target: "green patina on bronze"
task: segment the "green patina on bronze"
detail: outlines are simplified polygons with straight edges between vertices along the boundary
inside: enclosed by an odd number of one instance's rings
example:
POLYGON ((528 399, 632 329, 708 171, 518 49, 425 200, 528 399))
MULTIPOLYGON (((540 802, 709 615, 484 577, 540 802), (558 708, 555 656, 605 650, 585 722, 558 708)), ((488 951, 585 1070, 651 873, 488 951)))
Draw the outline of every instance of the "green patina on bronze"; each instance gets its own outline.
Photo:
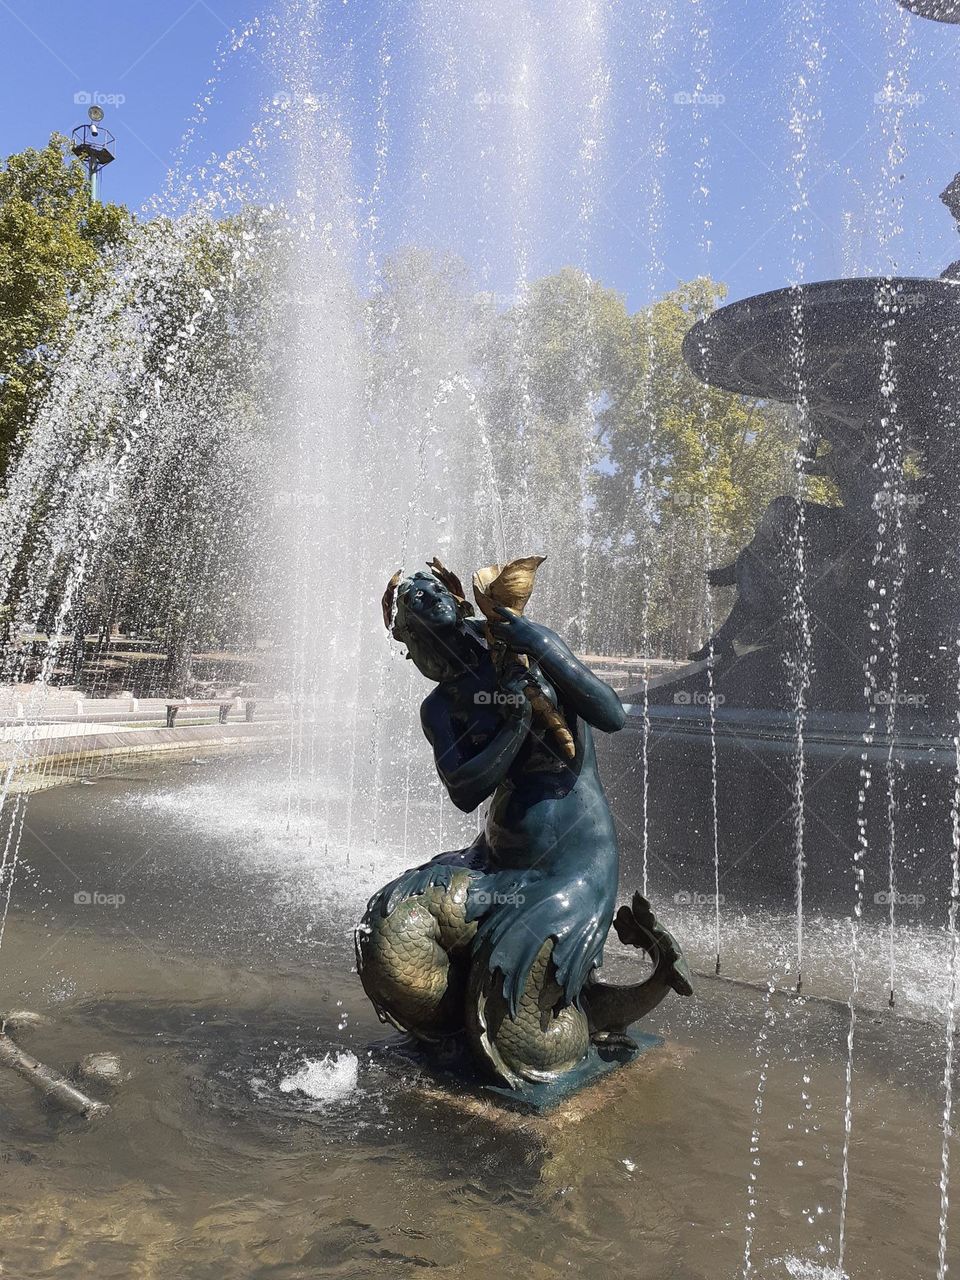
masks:
POLYGON ((579 661, 557 634, 522 615, 541 558, 531 557, 476 576, 473 584, 486 621, 476 621, 458 578, 437 562, 406 579, 395 574, 384 597, 384 619, 422 673, 438 683, 420 707, 423 730, 434 751, 437 771, 453 802, 466 813, 490 800, 485 829, 468 848, 441 854, 390 883, 372 897, 356 935, 358 972, 380 1018, 429 1045, 461 1041, 474 1065, 513 1096, 548 1103, 640 1052, 626 1030, 672 991, 691 995, 690 975, 678 945, 639 894, 614 916, 618 877, 618 853, 614 825, 597 770, 592 731, 617 732, 625 717, 618 695, 579 661), (604 983, 597 975, 611 924, 622 942, 645 950, 655 966, 647 979, 626 986, 604 983))

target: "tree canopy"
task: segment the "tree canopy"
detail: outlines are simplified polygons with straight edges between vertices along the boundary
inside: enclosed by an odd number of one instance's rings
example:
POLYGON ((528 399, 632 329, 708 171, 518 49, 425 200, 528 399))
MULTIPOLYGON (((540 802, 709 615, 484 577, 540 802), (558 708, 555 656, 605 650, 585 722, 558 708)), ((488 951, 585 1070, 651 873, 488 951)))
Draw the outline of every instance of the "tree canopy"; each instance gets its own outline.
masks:
POLYGON ((95 289, 105 279, 104 250, 123 238, 132 222, 130 214, 122 206, 91 201, 84 167, 71 153, 69 139, 55 133, 45 147, 12 154, 0 170, 0 468, 4 465, 12 445, 44 395, 52 369, 69 336, 70 301, 83 290, 95 289))
POLYGON ((271 614, 281 556, 270 508, 280 491, 322 487, 323 476, 303 475, 303 440, 281 453, 282 437, 304 413, 289 380, 291 339, 307 334, 300 363, 314 350, 349 349, 359 393, 339 394, 340 372, 314 384, 309 366, 297 374, 314 408, 321 387, 328 418, 358 417, 340 472, 355 478, 329 498, 344 519, 352 485, 362 486, 361 503, 426 504, 442 539, 457 522, 457 507, 474 513, 458 523, 459 553, 467 570, 500 555, 548 551, 553 565, 537 607, 581 649, 678 655, 703 641, 711 612, 704 571, 731 558, 749 539, 768 501, 795 486, 796 427, 785 408, 707 388, 692 375, 680 352, 686 332, 724 299, 724 286, 705 277, 684 283, 632 314, 622 295, 570 266, 534 282, 506 308, 476 290, 468 266, 455 256, 409 246, 384 261, 373 289, 359 289, 344 270, 324 294, 298 280, 297 233, 278 213, 249 206, 219 221, 199 213, 137 224, 123 207, 91 203, 83 170, 59 134, 45 148, 10 157, 0 173, 0 473, 8 471, 16 445, 45 430, 45 464, 29 473, 36 533, 23 534, 10 580, 19 590, 32 573, 52 602, 69 576, 70 543, 47 518, 58 502, 71 508, 70 475, 112 474, 114 491, 71 614, 77 631, 125 620, 163 645, 172 671, 193 644, 247 645, 271 614), (103 389, 76 372, 108 352, 113 375, 103 389), (418 431, 423 439, 414 465, 410 446, 418 431))

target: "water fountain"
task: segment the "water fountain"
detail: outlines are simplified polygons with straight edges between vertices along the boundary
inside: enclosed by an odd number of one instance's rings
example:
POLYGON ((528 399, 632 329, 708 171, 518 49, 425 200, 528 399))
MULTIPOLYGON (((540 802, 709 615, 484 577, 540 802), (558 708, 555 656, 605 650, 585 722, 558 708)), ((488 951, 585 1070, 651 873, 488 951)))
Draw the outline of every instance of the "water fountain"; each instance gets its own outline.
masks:
MULTIPOLYGON (((902 923, 898 898, 920 898, 941 915, 960 885, 956 732, 960 573, 954 557, 957 285, 938 280, 845 280, 769 293, 722 310, 687 339, 688 360, 710 384, 781 400, 797 409, 806 471, 835 487, 836 505, 797 504, 804 480, 769 512, 738 564, 711 567, 740 593, 732 622, 701 636, 707 651, 680 679, 650 681, 629 700, 627 728, 598 748, 626 854, 623 890, 642 885, 686 944, 697 923, 668 902, 703 893, 713 909, 696 943, 700 967, 746 982, 701 982, 698 1002, 665 1001, 651 1017, 671 1047, 609 1077, 603 1105, 518 1124, 383 1064, 370 1045, 382 1036, 352 968, 351 927, 371 892, 437 851, 470 844, 478 818, 452 813, 419 736, 417 672, 377 634, 376 607, 387 574, 437 554, 463 572, 545 538, 544 617, 575 641, 588 599, 583 504, 597 423, 585 275, 564 296, 584 322, 553 364, 567 374, 569 501, 561 512, 540 509, 535 467, 497 456, 474 350, 477 315, 505 309, 505 416, 527 440, 538 428, 527 308, 538 245, 538 160, 570 199, 577 261, 586 261, 603 157, 614 5, 560 3, 556 34, 528 4, 415 5, 416 139, 391 169, 401 6, 387 5, 372 64, 375 106, 358 127, 326 54, 340 4, 285 0, 234 38, 234 53, 263 40, 272 79, 249 153, 232 153, 219 175, 199 161, 201 208, 149 224, 115 270, 121 291, 86 317, 15 476, 0 540, 0 584, 20 573, 25 588, 15 627, 45 619, 56 642, 40 675, 39 702, 91 564, 109 577, 145 556, 140 592, 172 580, 171 626, 187 633, 198 594, 236 584, 210 564, 210 546, 250 540, 266 565, 258 614, 287 635, 293 723, 278 758, 142 772, 5 806, 0 927, 5 971, 53 1012, 29 1049, 64 1064, 64 1037, 86 1051, 121 1048, 136 1072, 104 1123, 66 1144, 18 1098, 14 1150, 35 1160, 29 1185, 15 1184, 2 1264, 26 1275, 37 1240, 59 1223, 63 1265, 84 1268, 122 1247, 125 1274, 147 1254, 183 1276, 401 1267, 478 1274, 635 1272, 639 1251, 651 1276, 733 1274, 836 1280, 845 1275, 946 1271, 958 938, 902 923), (485 295, 461 286, 457 264, 425 250, 383 258, 382 216, 403 163, 413 175, 407 232, 443 226, 439 244, 475 239, 485 295), (268 432, 252 439, 232 395, 236 368, 270 391, 268 432), (194 233, 232 264, 224 290, 208 298, 189 270, 194 233), (99 411, 84 380, 105 333, 116 334, 117 377, 99 411), (238 345, 224 377, 190 361, 210 334, 238 345), (127 895, 122 910, 74 906, 78 883, 127 895), (733 907, 788 903, 796 917, 720 911, 724 892, 733 907), (31 543, 22 526, 36 502, 58 510, 31 543), (540 135, 547 117, 565 127, 566 164, 540 135), (100 451, 77 425, 102 419, 112 426, 100 451), (230 522, 252 492, 261 518, 252 528, 230 522), (171 499, 171 477, 190 499, 189 521, 171 499), (859 927, 869 913, 892 926, 882 937, 859 927), (885 999, 887 976, 899 1010, 862 1009, 885 999), (268 157, 282 156, 286 183, 268 171, 268 157), (357 139, 373 138, 370 174, 357 139), (812 919, 824 899, 841 918, 812 919)), ((654 181, 644 226, 654 243, 648 293, 655 295, 666 244, 671 20, 683 9, 647 5, 641 42, 654 50, 654 181)), ((717 7, 695 0, 693 66, 698 83, 714 71, 717 7)), ((636 981, 633 935, 608 941, 601 996, 636 981)), ((702 248, 708 242, 710 151, 699 125, 693 180, 702 248)), ((633 620, 613 589, 601 605, 624 633, 650 638, 649 599, 633 620)), ((804 2, 787 23, 796 49, 820 38, 817 4, 804 2)), ((789 110, 802 124, 821 90, 815 78, 798 82, 789 110)), ((654 505, 648 473, 631 499, 646 528, 654 505)), ((792 143, 798 190, 808 162, 802 127, 792 143)), ((910 7, 955 23, 954 5, 910 7)), ((638 411, 652 420, 650 386, 638 411)))
MULTIPOLYGON (((882 916, 903 893, 941 920, 950 901, 942 871, 944 851, 951 847, 957 712, 956 639, 960 616, 960 557, 956 533, 960 510, 960 272, 954 263, 937 279, 891 277, 842 279, 789 287, 726 305, 686 334, 683 353, 692 370, 710 386, 791 405, 802 423, 799 473, 829 483, 819 502, 787 495, 771 503, 752 540, 733 563, 709 569, 712 586, 737 588, 730 614, 689 666, 675 676, 650 682, 646 752, 656 749, 650 786, 659 853, 678 850, 679 885, 708 886, 714 876, 705 842, 690 835, 689 813, 708 810, 720 770, 720 863, 725 886, 777 906, 801 901, 805 882, 815 905, 847 908, 850 890, 837 871, 848 866, 854 846, 861 842, 864 901, 882 916), (797 818, 804 823, 806 842, 797 855, 797 818), (870 785, 873 769, 888 785, 870 785), (803 771, 797 784, 797 742, 803 771)), ((956 5, 908 4, 918 14, 957 22, 956 5)), ((957 178, 941 196, 957 217, 957 178)), ((637 692, 631 720, 643 736, 637 692)))

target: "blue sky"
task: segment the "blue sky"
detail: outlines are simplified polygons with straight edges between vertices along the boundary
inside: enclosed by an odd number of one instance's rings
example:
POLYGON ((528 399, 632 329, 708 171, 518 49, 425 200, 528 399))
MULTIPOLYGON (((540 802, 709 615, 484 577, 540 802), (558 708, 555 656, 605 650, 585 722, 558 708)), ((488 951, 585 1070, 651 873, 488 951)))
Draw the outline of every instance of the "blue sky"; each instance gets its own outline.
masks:
POLYGON ((286 96, 304 89, 288 64, 307 38, 316 42, 308 76, 319 94, 333 93, 353 144, 352 159, 361 189, 373 180, 378 119, 389 135, 377 209, 380 248, 413 240, 462 253, 483 286, 510 296, 518 279, 577 262, 639 305, 653 292, 705 270, 727 283, 734 298, 803 278, 875 272, 894 264, 903 274, 936 274, 960 253, 960 240, 937 195, 960 166, 960 28, 912 18, 892 0, 660 0, 646 3, 593 0, 594 23, 587 0, 382 0, 166 0, 108 0, 84 9, 72 0, 0 0, 0 147, 4 154, 44 142, 53 128, 67 131, 85 118, 78 94, 100 95, 117 140, 117 162, 104 176, 104 196, 139 208, 163 185, 170 166, 185 168, 245 147, 258 124, 266 131, 257 164, 276 167, 258 198, 298 185, 283 168, 286 96), (180 145, 197 103, 209 91, 211 101, 186 150, 180 145), (259 14, 283 18, 236 39, 259 14))

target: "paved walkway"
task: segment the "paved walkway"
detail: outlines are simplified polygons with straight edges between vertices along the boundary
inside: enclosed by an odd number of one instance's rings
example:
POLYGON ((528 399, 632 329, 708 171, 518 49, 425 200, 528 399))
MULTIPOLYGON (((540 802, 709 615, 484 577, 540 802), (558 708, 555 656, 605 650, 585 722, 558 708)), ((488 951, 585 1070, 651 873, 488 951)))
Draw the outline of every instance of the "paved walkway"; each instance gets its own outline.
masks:
POLYGON ((668 674, 686 665, 686 662, 660 658, 634 658, 586 654, 581 656, 581 660, 614 689, 619 693, 635 690, 642 687, 645 679, 651 680, 656 677, 668 674))
POLYGON ((137 725, 124 726, 91 720, 82 722, 65 723, 58 721, 25 724, 17 721, 0 725, 0 742, 15 742, 25 738, 31 741, 55 738, 75 738, 119 729, 132 730, 142 728, 137 725))
MULTIPOLYGON (((237 698, 225 725, 218 724, 218 708, 200 701, 195 710, 183 699, 174 729, 166 728, 166 698, 134 698, 130 696, 87 698, 74 689, 30 684, 0 686, 0 765, 16 760, 18 770, 27 772, 48 767, 78 771, 112 758, 186 750, 192 747, 215 749, 274 741, 287 734, 291 710, 289 702, 257 698, 254 722, 246 723, 243 699, 237 698)), ((620 693, 639 687, 645 677, 660 675, 682 664, 662 659, 643 659, 586 655, 584 660, 620 693)))
MULTIPOLYGON (((30 723, 33 738, 48 736, 54 731, 72 734, 94 733, 105 727, 130 731, 166 722, 167 698, 135 698, 128 696, 101 698, 87 698, 75 690, 30 684, 0 686, 0 741, 17 737, 25 723, 30 723)), ((198 699, 195 712, 187 699, 180 699, 177 727, 193 722, 217 722, 218 707, 210 705, 210 699, 198 699)), ((280 700, 257 698, 255 720, 289 716, 289 703, 280 700)), ((228 718, 232 722, 245 719, 245 700, 237 697, 228 718)))
POLYGON ((26 684, 0 687, 0 768, 15 767, 11 793, 27 791, 71 781, 78 777, 113 771, 138 758, 253 749, 286 737, 289 731, 290 703, 258 699, 255 721, 247 723, 243 702, 238 699, 225 724, 218 723, 218 706, 198 705, 194 712, 184 699, 174 728, 166 728, 166 698, 136 699, 131 697, 85 698, 73 690, 26 684))

